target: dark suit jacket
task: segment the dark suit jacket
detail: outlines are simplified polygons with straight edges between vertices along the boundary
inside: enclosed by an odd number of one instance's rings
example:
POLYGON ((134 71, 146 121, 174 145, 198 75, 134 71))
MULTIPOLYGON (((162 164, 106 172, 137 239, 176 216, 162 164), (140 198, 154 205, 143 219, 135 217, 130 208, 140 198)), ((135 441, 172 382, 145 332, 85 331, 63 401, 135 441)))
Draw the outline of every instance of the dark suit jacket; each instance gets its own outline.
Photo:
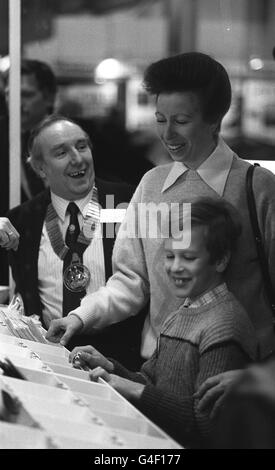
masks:
MULTIPOLYGON (((10 189, 9 180, 9 121, 8 116, 0 117, 0 161, 1 165, 0 178, 0 217, 5 216, 9 208, 9 187, 10 189)), ((41 179, 36 174, 29 164, 27 164, 27 146, 28 134, 21 135, 21 160, 25 170, 25 174, 32 196, 36 195, 45 189, 45 187, 41 179)), ((5 250, 0 250, 0 284, 8 285, 9 281, 8 264, 8 257, 5 250)), ((21 202, 27 201, 28 198, 21 184, 21 202)))
MULTIPOLYGON (((9 207, 9 163, 8 130, 8 122, 7 118, 0 116, 0 163, 1 167, 0 176, 0 217, 5 217, 9 207)), ((7 253, 5 249, 0 249, 0 285, 8 285, 9 281, 8 264, 7 253)))
MULTIPOLYGON (((47 207, 50 201, 50 191, 46 190, 31 200, 11 210, 8 214, 10 220, 20 234, 20 240, 19 247, 17 252, 10 252, 9 259, 12 270, 13 277, 16 285, 16 291, 21 294, 24 302, 26 315, 37 314, 42 318, 42 306, 39 295, 38 288, 38 258, 41 235, 47 207)), ((136 355, 139 347, 141 329, 143 321, 143 317, 138 316, 137 318, 130 319, 107 328, 92 338, 79 337, 71 343, 70 349, 75 345, 91 343, 106 355, 113 355, 115 350, 116 358, 120 358, 124 364, 125 354, 132 354, 136 355)), ((129 202, 134 189, 133 187, 122 183, 114 183, 96 179, 96 183, 98 190, 99 203, 103 209, 106 206, 105 195, 114 195, 114 207, 123 202, 129 202)), ((114 238, 103 238, 103 244, 105 265, 106 281, 111 276, 112 272, 111 260, 114 241, 114 238)), ((137 367, 134 363, 130 367, 137 367)))
POLYGON ((5 216, 9 206, 9 155, 8 132, 8 122, 7 118, 0 117, 0 161, 1 165, 0 180, 0 217, 5 216))

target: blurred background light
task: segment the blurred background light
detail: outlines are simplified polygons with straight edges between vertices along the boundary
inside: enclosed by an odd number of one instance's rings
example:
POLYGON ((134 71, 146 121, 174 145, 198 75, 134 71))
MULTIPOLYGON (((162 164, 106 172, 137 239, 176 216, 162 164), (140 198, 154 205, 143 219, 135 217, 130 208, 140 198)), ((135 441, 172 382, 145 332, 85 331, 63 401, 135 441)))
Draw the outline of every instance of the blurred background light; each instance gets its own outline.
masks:
POLYGON ((10 60, 9 56, 5 56, 1 57, 0 55, 0 72, 2 72, 4 73, 9 69, 10 65, 10 60))
POLYGON ((262 60, 262 59, 255 57, 256 58, 252 58, 249 62, 250 66, 252 70, 261 70, 263 68, 264 64, 262 60))
POLYGON ((107 80, 118 80, 123 79, 129 77, 133 73, 134 69, 133 67, 122 62, 114 58, 107 58, 100 62, 97 66, 95 70, 95 79, 96 83, 103 83, 107 80))

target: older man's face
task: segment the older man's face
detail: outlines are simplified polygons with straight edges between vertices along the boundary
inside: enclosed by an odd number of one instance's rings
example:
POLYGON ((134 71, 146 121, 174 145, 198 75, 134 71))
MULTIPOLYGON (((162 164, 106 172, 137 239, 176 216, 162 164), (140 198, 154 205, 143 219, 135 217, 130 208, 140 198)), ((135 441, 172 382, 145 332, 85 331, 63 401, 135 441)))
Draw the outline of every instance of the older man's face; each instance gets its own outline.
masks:
POLYGON ((51 189, 55 194, 69 201, 80 199, 86 196, 92 188, 94 181, 94 168, 92 154, 87 137, 83 130, 77 125, 64 120, 56 122, 44 129, 36 139, 35 144, 43 157, 41 165, 41 169, 48 182, 51 189))

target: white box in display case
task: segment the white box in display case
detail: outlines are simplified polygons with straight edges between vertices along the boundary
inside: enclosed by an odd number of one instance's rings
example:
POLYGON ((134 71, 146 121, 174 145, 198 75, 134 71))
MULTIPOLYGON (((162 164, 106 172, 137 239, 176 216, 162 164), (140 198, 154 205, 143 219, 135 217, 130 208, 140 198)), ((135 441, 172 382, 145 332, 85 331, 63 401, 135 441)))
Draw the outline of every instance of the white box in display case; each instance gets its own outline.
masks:
POLYGON ((54 448, 79 449, 181 449, 180 445, 153 423, 108 384, 101 379, 99 383, 91 382, 86 371, 74 369, 68 361, 69 352, 66 348, 56 345, 36 342, 13 336, 7 331, 6 325, 0 324, 0 360, 10 359, 26 380, 9 377, 4 375, 0 376, 0 391, 2 390, 24 410, 25 414, 30 417, 30 424, 26 427, 24 420, 20 423, 0 421, 0 436, 5 435, 4 440, 0 439, 0 448, 37 448, 50 449, 54 448))

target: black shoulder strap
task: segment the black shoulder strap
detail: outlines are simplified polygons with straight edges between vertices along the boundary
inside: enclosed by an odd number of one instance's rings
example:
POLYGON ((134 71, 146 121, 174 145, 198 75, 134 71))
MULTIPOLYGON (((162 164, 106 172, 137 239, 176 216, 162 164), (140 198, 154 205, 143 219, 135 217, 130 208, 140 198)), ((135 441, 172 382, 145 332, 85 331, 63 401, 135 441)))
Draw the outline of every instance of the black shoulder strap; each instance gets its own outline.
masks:
POLYGON ((274 323, 275 321, 275 297, 269 273, 268 264, 265 253, 260 230, 259 228, 257 214, 255 200, 252 183, 253 178, 253 174, 256 166, 261 166, 258 164, 249 166, 247 173, 246 180, 247 200, 251 223, 253 230, 258 256, 262 272, 266 293, 269 300, 272 311, 274 315, 274 323))

